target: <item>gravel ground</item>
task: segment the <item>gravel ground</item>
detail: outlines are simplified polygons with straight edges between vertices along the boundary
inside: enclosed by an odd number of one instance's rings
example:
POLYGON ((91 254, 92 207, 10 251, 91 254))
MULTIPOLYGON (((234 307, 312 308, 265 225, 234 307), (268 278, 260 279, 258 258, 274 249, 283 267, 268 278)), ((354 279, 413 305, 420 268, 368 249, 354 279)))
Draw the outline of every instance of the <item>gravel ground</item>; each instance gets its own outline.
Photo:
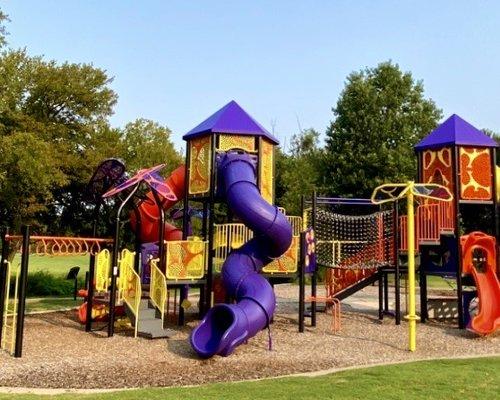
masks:
MULTIPOLYGON (((395 326, 391 317, 379 322, 374 308, 363 313, 354 310, 347 304, 343 305, 342 330, 337 335, 330 332, 331 316, 319 312, 317 328, 307 328, 304 334, 297 333, 297 309, 298 287, 278 284, 276 291, 278 298, 278 311, 272 326, 273 350, 268 352, 268 331, 263 331, 228 358, 217 357, 207 360, 199 360, 190 347, 187 338, 196 321, 190 321, 174 338, 167 340, 134 339, 129 332, 118 333, 112 338, 106 338, 104 332, 85 333, 75 319, 74 312, 67 312, 33 315, 26 318, 25 344, 23 358, 15 359, 0 351, 0 386, 55 388, 104 388, 189 385, 220 381, 251 379, 326 369, 428 358, 496 354, 500 354, 500 337, 479 338, 467 331, 460 331, 450 324, 432 323, 418 326, 417 351, 412 354, 407 351, 407 325, 395 326)), ((363 295, 376 293, 377 287, 364 288, 363 295)))

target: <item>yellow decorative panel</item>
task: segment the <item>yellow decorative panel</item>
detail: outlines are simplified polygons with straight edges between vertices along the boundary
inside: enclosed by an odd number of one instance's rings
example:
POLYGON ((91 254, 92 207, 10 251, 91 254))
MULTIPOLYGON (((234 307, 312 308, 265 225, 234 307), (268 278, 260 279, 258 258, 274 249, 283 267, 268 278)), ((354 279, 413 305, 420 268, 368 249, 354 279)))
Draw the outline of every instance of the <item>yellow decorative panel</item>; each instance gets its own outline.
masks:
POLYGON ((110 279, 111 265, 111 255, 109 250, 105 249, 97 253, 95 261, 96 268, 95 271, 95 288, 97 292, 104 292, 108 290, 109 283, 110 279))
POLYGON ((218 150, 223 151, 227 151, 233 149, 238 149, 243 150, 249 152, 255 152, 255 136, 239 135, 235 135, 219 134, 219 143, 218 150))
POLYGON ((189 194, 203 194, 208 192, 210 188, 211 154, 211 136, 205 136, 194 139, 189 142, 190 150, 190 155, 189 166, 190 170, 189 179, 189 194))
POLYGON ((272 274, 277 273, 294 273, 297 271, 298 263, 298 257, 300 241, 300 236, 293 236, 292 242, 289 248, 284 255, 265 266, 262 270, 264 273, 268 273, 272 274))
POLYGON ((261 194, 264 199, 271 204, 273 204, 274 190, 274 145, 268 141, 263 139, 261 142, 260 153, 260 172, 260 188, 261 194))
POLYGON ((166 241, 166 278, 171 280, 188 279, 199 279, 204 276, 206 267, 208 252, 208 242, 199 240, 187 240, 183 241, 166 241))

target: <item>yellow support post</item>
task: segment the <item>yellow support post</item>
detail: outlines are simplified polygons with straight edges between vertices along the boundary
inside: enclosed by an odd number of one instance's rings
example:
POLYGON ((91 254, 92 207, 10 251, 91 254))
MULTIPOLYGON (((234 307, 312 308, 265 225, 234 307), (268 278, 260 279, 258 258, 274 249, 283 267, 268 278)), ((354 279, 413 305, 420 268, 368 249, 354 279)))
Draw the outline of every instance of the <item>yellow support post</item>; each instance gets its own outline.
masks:
POLYGON ((409 351, 416 351, 416 322, 420 319, 416 314, 416 305, 415 262, 415 234, 414 201, 415 197, 440 201, 450 202, 453 198, 452 194, 446 187, 434 183, 420 184, 413 181, 409 181, 406 183, 391 183, 378 186, 372 193, 371 200, 373 204, 382 204, 395 201, 406 197, 407 203, 407 212, 408 278, 409 289, 408 300, 408 314, 405 318, 409 323, 409 351))
POLYGON ((409 312, 406 318, 409 322, 409 350, 413 352, 416 350, 416 323, 419 318, 416 314, 415 289, 416 291, 415 278, 415 239, 414 216, 414 196, 413 192, 414 188, 414 182, 409 180, 408 185, 409 190, 406 191, 407 203, 407 227, 408 249, 408 271, 409 293, 409 312))

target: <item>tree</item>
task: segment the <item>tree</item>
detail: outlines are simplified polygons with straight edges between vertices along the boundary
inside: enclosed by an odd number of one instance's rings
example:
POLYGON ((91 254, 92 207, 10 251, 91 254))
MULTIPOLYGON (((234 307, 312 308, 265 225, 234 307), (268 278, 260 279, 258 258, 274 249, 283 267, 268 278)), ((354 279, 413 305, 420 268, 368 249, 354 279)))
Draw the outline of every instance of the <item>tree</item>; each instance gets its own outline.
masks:
POLYGON ((318 148, 318 142, 319 134, 313 129, 307 129, 299 134, 292 136, 290 153, 286 154, 279 148, 276 153, 276 199, 277 204, 285 208, 290 215, 300 215, 301 199, 302 194, 308 195, 315 189, 318 178, 319 167, 318 163, 321 158, 322 151, 318 148))
POLYGON ((1 49, 4 45, 5 47, 6 41, 7 31, 5 26, 4 23, 9 21, 9 19, 7 15, 0 10, 0 47, 1 49))
POLYGON ((138 119, 135 121, 127 124, 122 132, 122 141, 124 148, 123 158, 126 162, 128 170, 136 171, 142 168, 150 167, 158 164, 165 163, 166 167, 163 173, 166 174, 178 167, 183 161, 181 154, 175 149, 171 140, 171 133, 170 129, 153 121, 145 119, 138 119))
POLYGON ((414 178, 416 173, 416 158, 412 147, 436 126, 442 114, 433 101, 424 97, 424 89, 421 81, 415 82, 410 72, 402 72, 397 64, 385 62, 375 67, 351 73, 336 105, 333 109, 334 118, 327 130, 326 153, 323 162, 320 185, 321 189, 328 194, 333 195, 368 197, 375 187, 385 182, 399 182, 414 178))

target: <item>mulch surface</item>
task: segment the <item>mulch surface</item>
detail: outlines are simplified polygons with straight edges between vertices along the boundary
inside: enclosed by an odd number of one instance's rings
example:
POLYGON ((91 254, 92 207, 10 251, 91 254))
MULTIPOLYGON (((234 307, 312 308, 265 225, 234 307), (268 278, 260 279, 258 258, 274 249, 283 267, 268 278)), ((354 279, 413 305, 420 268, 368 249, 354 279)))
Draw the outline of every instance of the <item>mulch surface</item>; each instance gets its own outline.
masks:
POLYGON ((417 352, 407 352, 407 325, 395 326, 391 317, 379 322, 375 312, 362 313, 351 311, 347 305, 343 307, 341 332, 333 335, 330 330, 331 315, 319 313, 317 328, 306 327, 306 333, 298 334, 297 317, 298 287, 289 285, 277 285, 276 290, 278 298, 278 309, 272 326, 273 350, 268 351, 268 331, 262 331, 247 344, 239 347, 231 357, 217 357, 207 360, 199 360, 189 345, 188 334, 198 321, 192 320, 184 327, 178 327, 178 333, 174 338, 162 340, 133 339, 130 330, 117 333, 113 338, 107 338, 104 331, 87 334, 76 320, 74 311, 33 315, 26 318, 23 358, 16 359, 0 351, 0 386, 52 388, 111 388, 191 385, 213 382, 252 379, 340 367, 359 366, 417 359, 474 355, 500 354, 500 336, 481 338, 465 330, 459 330, 451 324, 433 322, 418 326, 417 352))

